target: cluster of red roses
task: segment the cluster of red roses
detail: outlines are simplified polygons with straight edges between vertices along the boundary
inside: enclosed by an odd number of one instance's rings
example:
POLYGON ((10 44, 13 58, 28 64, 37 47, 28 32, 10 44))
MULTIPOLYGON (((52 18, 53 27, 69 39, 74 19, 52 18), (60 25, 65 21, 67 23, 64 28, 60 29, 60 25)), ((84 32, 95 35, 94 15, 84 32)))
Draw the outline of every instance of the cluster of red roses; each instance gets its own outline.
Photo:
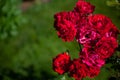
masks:
POLYGON ((92 78, 98 75, 100 71, 100 69, 105 63, 105 59, 111 57, 118 45, 117 40, 117 36, 119 33, 119 31, 109 18, 101 14, 93 14, 94 9, 95 7, 88 2, 87 2, 83 0, 79 0, 73 10, 68 12, 62 12, 55 14, 55 21, 54 26, 57 31, 59 37, 63 39, 65 41, 73 41, 74 39, 75 38, 79 44, 83 45, 83 49, 82 50, 79 54, 79 58, 77 59, 72 60, 70 59, 70 55, 66 52, 60 54, 55 58, 53 60, 53 70, 60 74, 65 74, 63 73, 68 72, 70 76, 74 77, 76 80, 80 80, 85 77, 87 76, 91 78, 92 78))

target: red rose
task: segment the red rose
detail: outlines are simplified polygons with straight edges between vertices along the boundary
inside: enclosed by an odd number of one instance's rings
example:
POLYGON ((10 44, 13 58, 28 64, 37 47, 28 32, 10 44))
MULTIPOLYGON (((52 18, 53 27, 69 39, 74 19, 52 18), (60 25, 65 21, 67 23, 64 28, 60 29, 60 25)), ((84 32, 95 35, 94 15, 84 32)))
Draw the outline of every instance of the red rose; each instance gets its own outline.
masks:
POLYGON ((81 54, 80 52, 80 57, 82 60, 82 62, 90 67, 96 67, 100 68, 105 64, 105 60, 100 58, 100 56, 93 50, 95 49, 89 48, 83 48, 81 54))
POLYGON ((99 74, 100 72, 100 68, 98 67, 92 66, 94 67, 89 67, 88 70, 88 75, 87 76, 91 78, 93 78, 99 74))
POLYGON ((96 15, 89 16, 88 19, 91 26, 97 30, 100 34, 104 36, 105 33, 109 31, 110 28, 111 30, 112 24, 112 20, 111 22, 110 18, 106 17, 105 15, 99 14, 94 14, 96 15))
POLYGON ((78 29, 85 26, 87 23, 87 17, 78 13, 77 11, 73 10, 72 13, 73 11, 74 15, 75 16, 71 15, 73 20, 74 20, 76 30, 77 29, 78 29))
POLYGON ((92 13, 93 12, 95 7, 88 2, 82 1, 84 0, 79 0, 76 4, 76 5, 74 9, 75 11, 82 15, 86 15, 92 13))
POLYGON ((107 58, 111 57, 113 54, 115 50, 118 46, 117 40, 115 38, 111 37, 103 37, 103 39, 102 37, 100 41, 99 39, 99 43, 98 41, 95 47, 96 54, 97 52, 99 56, 104 59, 107 58))
POLYGON ((53 59, 53 70, 58 73, 61 74, 62 74, 68 71, 69 66, 70 62, 70 57, 68 53, 64 52, 65 53, 60 54, 53 59))
POLYGON ((101 38, 101 35, 94 29, 88 25, 86 23, 86 26, 82 27, 77 30, 76 38, 78 42, 79 43, 83 45, 85 47, 90 47, 95 45, 97 41, 101 38))
POLYGON ((63 39, 65 41, 70 41, 74 40, 75 35, 76 37, 76 32, 75 25, 74 21, 71 16, 72 16, 72 12, 60 12, 62 13, 57 13, 54 18, 55 18, 54 26, 56 29, 59 37, 63 39))
POLYGON ((117 27, 113 24, 110 25, 112 26, 105 35, 107 37, 114 37, 116 40, 119 33, 119 29, 118 31, 117 27))
POLYGON ((83 63, 82 62, 80 59, 74 59, 71 63, 70 67, 69 68, 69 72, 70 76, 75 78, 75 80, 83 80, 81 79, 87 76, 87 72, 88 70, 87 66, 83 63))

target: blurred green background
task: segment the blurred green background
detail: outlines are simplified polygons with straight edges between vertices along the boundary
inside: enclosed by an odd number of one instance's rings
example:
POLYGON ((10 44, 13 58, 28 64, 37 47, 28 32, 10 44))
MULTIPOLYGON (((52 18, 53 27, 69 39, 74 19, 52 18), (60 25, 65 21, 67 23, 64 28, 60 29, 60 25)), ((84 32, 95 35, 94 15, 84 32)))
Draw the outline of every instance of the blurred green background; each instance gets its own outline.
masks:
MULTIPOLYGON (((58 54, 67 50, 69 50, 71 55, 73 59, 74 58, 78 57, 79 49, 78 44, 74 41, 70 43, 66 42, 66 43, 59 39, 53 26, 54 21, 54 17, 53 17, 55 13, 63 11, 68 11, 73 9, 77 0, 22 0, 0 0, 0 80, 55 80, 61 80, 57 78, 58 74, 53 71, 52 68, 52 59, 58 54)), ((116 0, 87 0, 96 6, 95 13, 102 14, 103 14, 111 18, 114 24, 120 29, 120 10, 119 8, 120 4, 116 2, 114 1, 116 0)), ((107 68, 102 68, 101 71, 100 75, 93 80, 108 80, 111 76, 114 77, 115 71, 110 72, 109 68, 112 64, 108 64, 104 66, 107 68)), ((86 78, 85 80, 91 80, 86 78)), ((68 79, 66 80, 70 80, 72 79, 68 79)), ((119 74, 118 77, 120 77, 119 74)))

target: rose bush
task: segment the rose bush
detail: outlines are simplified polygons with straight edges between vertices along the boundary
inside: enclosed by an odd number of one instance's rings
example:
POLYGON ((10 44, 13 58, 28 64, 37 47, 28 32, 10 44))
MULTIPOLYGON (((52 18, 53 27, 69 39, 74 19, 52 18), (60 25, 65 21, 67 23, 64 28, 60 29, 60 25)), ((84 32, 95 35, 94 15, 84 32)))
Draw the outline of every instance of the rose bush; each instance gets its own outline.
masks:
POLYGON ((106 59, 112 56, 118 46, 117 37, 119 33, 119 31, 116 27, 112 22, 111 19, 102 14, 93 14, 94 9, 95 7, 91 4, 90 3, 83 0, 79 0, 73 10, 68 12, 62 12, 55 14, 55 23, 54 25, 59 37, 62 38, 63 41, 67 41, 69 42, 74 40, 75 39, 78 43, 78 44, 83 46, 83 48, 80 52, 79 54, 79 58, 77 59, 70 60, 70 55, 68 58, 63 56, 63 58, 59 55, 55 58, 53 60, 53 68, 57 73, 62 74, 66 72, 70 75, 70 76, 75 78, 75 80, 81 80, 86 77, 89 76, 87 77, 93 78, 99 74, 100 72, 101 67, 105 64, 106 59))

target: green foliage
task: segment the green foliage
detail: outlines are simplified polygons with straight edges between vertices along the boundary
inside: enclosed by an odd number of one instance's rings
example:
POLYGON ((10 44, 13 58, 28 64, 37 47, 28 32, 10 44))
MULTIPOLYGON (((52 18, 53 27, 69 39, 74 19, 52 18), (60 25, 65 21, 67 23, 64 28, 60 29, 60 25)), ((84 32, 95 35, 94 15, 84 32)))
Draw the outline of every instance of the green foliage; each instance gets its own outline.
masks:
POLYGON ((107 0, 106 2, 108 6, 113 7, 117 7, 115 8, 120 9, 120 0, 107 0))
POLYGON ((15 36, 17 35, 18 31, 17 32, 18 26, 21 26, 22 19, 21 16, 21 12, 19 8, 18 3, 21 1, 19 0, 0 0, 0 39, 4 39, 8 37, 15 36))

